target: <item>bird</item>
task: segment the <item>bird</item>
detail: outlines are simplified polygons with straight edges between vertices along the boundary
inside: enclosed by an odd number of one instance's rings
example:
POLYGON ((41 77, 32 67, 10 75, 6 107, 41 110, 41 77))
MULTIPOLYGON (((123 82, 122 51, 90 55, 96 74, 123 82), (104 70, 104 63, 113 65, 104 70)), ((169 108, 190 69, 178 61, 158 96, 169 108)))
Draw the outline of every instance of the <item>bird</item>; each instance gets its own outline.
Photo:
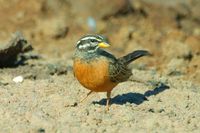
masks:
POLYGON ((82 37, 77 41, 73 59, 73 71, 74 75, 79 82, 82 86, 89 90, 87 94, 80 102, 84 101, 88 96, 94 92, 106 92, 107 96, 106 102, 106 106, 107 110, 109 110, 111 97, 111 92, 119 83, 127 81, 132 74, 131 70, 128 66, 131 62, 141 57, 151 55, 147 50, 137 50, 130 53, 124 56, 117 58, 112 54, 104 50, 106 48, 110 46, 108 39, 101 35, 95 34, 89 34, 82 37))

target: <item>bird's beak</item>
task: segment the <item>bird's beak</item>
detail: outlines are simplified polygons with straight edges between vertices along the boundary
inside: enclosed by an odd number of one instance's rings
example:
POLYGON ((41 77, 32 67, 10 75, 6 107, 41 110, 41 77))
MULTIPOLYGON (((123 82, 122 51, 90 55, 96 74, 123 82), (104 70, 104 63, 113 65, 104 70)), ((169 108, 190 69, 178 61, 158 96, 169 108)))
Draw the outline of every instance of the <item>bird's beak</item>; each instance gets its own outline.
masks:
POLYGON ((111 45, 105 42, 101 42, 97 45, 101 48, 106 48, 110 46, 111 45))

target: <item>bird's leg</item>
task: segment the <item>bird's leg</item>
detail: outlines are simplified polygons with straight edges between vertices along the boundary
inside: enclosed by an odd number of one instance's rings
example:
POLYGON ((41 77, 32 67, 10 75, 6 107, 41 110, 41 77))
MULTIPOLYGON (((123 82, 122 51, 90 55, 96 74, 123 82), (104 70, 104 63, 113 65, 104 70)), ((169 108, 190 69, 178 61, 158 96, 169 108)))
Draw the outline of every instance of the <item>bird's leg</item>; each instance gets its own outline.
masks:
POLYGON ((111 91, 109 91, 108 90, 107 95, 106 108, 108 112, 110 105, 111 93, 111 91))
POLYGON ((88 93, 87 94, 80 102, 81 103, 85 100, 86 100, 89 95, 93 93, 93 91, 91 91, 88 93))

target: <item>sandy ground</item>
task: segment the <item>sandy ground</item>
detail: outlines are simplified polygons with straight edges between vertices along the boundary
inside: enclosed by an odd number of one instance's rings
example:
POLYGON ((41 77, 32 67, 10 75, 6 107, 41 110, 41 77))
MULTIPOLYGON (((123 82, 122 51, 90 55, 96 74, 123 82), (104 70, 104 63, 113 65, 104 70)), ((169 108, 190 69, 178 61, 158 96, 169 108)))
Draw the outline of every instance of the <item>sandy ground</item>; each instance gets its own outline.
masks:
POLYGON ((30 58, 17 66, 12 66, 0 68, 0 132, 5 133, 19 132, 48 133, 52 132, 61 133, 92 132, 90 133, 145 132, 163 132, 170 133, 177 132, 184 133, 192 132, 196 133, 200 132, 200 64, 200 2, 197 0, 192 0, 189 2, 185 0, 171 0, 167 2, 159 0, 131 0, 127 1, 123 0, 113 0, 112 4, 105 0, 100 1, 84 0, 80 1, 66 0, 41 0, 40 2, 32 0, 19 0, 4 1, 0 1, 0 44, 4 44, 11 38, 12 32, 21 31, 27 39, 33 45, 34 50, 28 54, 39 58, 30 58), (106 93, 95 93, 83 103, 76 105, 89 91, 80 85, 73 75, 72 70, 72 59, 76 42, 81 36, 88 33, 95 33, 102 34, 108 37, 112 46, 108 49, 118 57, 137 49, 145 49, 151 52, 153 56, 140 59, 131 64, 133 75, 128 81, 120 84, 113 91, 111 105, 109 112, 105 111, 106 93), (23 83, 14 83, 13 78, 20 75, 24 78, 23 83), (145 81, 144 83, 134 80, 145 81))

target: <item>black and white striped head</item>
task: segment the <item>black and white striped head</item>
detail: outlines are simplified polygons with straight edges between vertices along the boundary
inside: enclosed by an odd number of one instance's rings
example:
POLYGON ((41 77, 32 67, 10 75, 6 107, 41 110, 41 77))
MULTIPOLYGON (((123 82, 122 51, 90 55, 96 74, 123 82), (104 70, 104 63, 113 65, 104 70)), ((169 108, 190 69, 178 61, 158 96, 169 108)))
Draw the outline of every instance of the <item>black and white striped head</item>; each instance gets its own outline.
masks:
POLYGON ((87 36, 83 36, 82 39, 81 37, 77 43, 77 50, 84 52, 93 53, 97 51, 99 47, 100 48, 105 48, 111 46, 107 43, 109 42, 102 36, 98 35, 85 35, 87 36))

